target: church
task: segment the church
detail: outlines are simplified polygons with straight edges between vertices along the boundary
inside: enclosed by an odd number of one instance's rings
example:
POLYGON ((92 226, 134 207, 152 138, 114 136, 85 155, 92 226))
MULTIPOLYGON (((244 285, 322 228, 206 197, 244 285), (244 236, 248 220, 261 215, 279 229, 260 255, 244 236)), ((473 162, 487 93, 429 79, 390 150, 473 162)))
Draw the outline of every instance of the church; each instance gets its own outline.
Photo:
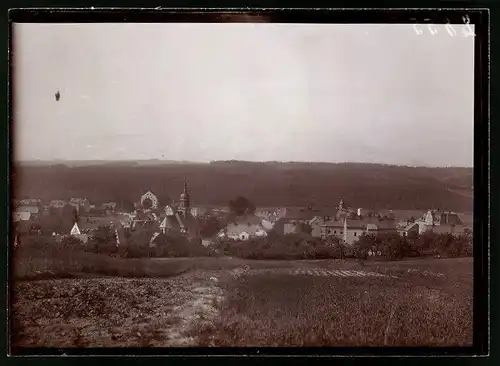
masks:
POLYGON ((184 187, 178 204, 174 203, 165 207, 165 216, 160 225, 160 229, 161 233, 166 234, 170 232, 179 232, 189 237, 195 237, 199 235, 199 230, 196 218, 191 214, 190 197, 186 177, 184 180, 184 187))

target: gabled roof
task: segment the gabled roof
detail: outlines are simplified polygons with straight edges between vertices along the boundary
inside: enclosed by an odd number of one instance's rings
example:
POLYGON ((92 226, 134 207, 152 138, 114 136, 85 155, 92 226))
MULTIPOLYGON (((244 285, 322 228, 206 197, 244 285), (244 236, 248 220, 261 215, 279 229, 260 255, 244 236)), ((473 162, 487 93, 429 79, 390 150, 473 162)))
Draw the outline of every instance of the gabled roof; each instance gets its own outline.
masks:
POLYGON ((159 232, 155 232, 155 234, 154 232, 150 240, 150 244, 153 244, 155 240, 160 234, 159 232))
POLYGON ((403 226, 398 227, 398 231, 402 231, 406 232, 410 230, 416 226, 420 226, 418 224, 418 222, 414 222, 403 226))
POLYGON ((24 198, 26 199, 21 199, 17 201, 17 204, 24 204, 28 205, 33 204, 37 204, 41 203, 41 201, 40 199, 30 198, 24 198))
POLYGON ((71 235, 80 235, 81 233, 77 223, 75 221, 75 223, 72 228, 70 232, 71 235))
POLYGON ((50 202, 50 206, 64 206, 66 203, 66 201, 62 200, 53 200, 50 202))
POLYGON ((108 207, 112 207, 114 209, 116 208, 117 204, 116 202, 105 202, 107 203, 102 203, 101 207, 105 207, 104 208, 108 207))
POLYGON ((344 221, 345 220, 341 219, 332 218, 332 219, 326 221, 322 221, 324 222, 319 226, 328 227, 344 227, 344 221))
POLYGON ((159 224, 157 221, 151 220, 133 220, 132 224, 131 222, 131 227, 134 229, 155 229, 159 228, 159 224))
POLYGON ((463 224, 462 221, 458 215, 459 214, 457 214, 453 212, 443 212, 441 215, 441 224, 446 223, 444 224, 455 225, 461 225, 463 224))
POLYGON ((430 226, 426 226, 429 230, 437 234, 451 233, 458 234, 464 232, 465 227, 461 225, 456 226, 452 225, 444 224, 445 225, 430 226))
MULTIPOLYGON (((346 218, 346 226, 348 229, 377 230, 381 230, 396 229, 397 225, 395 220, 388 219, 384 219, 361 217, 363 218, 346 218)), ((323 227, 329 227, 344 228, 344 218, 339 220, 331 220, 324 222, 323 227)))
POLYGON ((88 200, 87 198, 71 198, 69 202, 71 203, 69 204, 83 204, 89 201, 88 200))
POLYGON ((197 235, 197 223, 196 218, 189 213, 188 212, 185 216, 178 212, 173 215, 169 215, 165 216, 160 225, 160 228, 164 228, 168 230, 174 231, 178 231, 187 230, 188 235, 192 236, 197 235))
POLYGON ((35 206, 22 206, 16 209, 17 212, 28 212, 32 214, 36 214, 39 213, 39 207, 35 206))
POLYGON ((231 223, 227 225, 226 234, 229 236, 237 236, 244 232, 246 232, 250 235, 254 235, 261 231, 265 231, 262 226, 258 224, 246 223, 241 223, 233 224, 235 223, 231 223))

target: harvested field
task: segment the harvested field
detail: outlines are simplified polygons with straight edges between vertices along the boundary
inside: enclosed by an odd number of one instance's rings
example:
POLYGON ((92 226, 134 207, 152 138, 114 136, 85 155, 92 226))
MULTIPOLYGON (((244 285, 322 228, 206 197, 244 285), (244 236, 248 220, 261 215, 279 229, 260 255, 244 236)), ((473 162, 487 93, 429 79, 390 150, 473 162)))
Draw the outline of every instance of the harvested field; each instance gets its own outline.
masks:
POLYGON ((130 279, 117 277, 28 281, 15 284, 14 304, 12 315, 14 321, 12 346, 33 347, 160 347, 193 345, 194 339, 184 334, 201 311, 207 316, 214 312, 214 306, 221 296, 220 289, 212 285, 206 272, 192 272, 179 277, 168 279, 130 279))
POLYGON ((144 278, 98 277, 20 281, 14 284, 12 345, 20 347, 148 347, 193 346, 462 346, 472 343, 472 263, 470 259, 387 262, 368 262, 364 267, 352 262, 324 261, 282 261, 281 266, 273 267, 269 261, 237 261, 239 266, 231 266, 227 257, 219 269, 215 259, 205 262, 205 267, 168 278, 144 278))

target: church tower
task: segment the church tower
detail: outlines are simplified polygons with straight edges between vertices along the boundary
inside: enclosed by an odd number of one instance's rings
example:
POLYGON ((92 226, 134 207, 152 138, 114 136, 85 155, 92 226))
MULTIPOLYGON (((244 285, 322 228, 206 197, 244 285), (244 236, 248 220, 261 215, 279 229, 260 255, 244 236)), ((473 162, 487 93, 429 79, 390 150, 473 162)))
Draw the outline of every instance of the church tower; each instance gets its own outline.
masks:
POLYGON ((180 196, 179 211, 180 211, 185 215, 189 214, 190 210, 190 199, 188 191, 187 181, 185 177, 184 182, 184 187, 183 191, 180 196))

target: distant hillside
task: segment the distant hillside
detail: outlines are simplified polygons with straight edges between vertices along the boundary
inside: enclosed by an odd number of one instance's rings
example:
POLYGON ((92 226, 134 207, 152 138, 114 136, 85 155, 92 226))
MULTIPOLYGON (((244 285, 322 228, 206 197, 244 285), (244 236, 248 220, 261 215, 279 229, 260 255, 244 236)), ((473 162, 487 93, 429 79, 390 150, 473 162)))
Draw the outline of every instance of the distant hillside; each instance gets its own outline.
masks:
POLYGON ((65 199, 73 196, 87 197, 93 202, 128 200, 137 201, 142 193, 151 190, 164 200, 177 199, 182 189, 184 175, 188 179, 193 205, 200 204, 226 205, 230 198, 243 194, 260 206, 301 206, 306 205, 335 206, 342 197, 347 204, 357 207, 384 209, 418 209, 439 208, 460 211, 472 211, 472 168, 443 168, 409 167, 374 164, 348 163, 339 164, 329 163, 259 163, 231 161, 227 162, 199 163, 165 163, 158 160, 158 164, 135 164, 131 162, 105 163, 70 167, 60 163, 56 165, 22 165, 14 168, 16 197, 38 197, 44 199, 65 199))

